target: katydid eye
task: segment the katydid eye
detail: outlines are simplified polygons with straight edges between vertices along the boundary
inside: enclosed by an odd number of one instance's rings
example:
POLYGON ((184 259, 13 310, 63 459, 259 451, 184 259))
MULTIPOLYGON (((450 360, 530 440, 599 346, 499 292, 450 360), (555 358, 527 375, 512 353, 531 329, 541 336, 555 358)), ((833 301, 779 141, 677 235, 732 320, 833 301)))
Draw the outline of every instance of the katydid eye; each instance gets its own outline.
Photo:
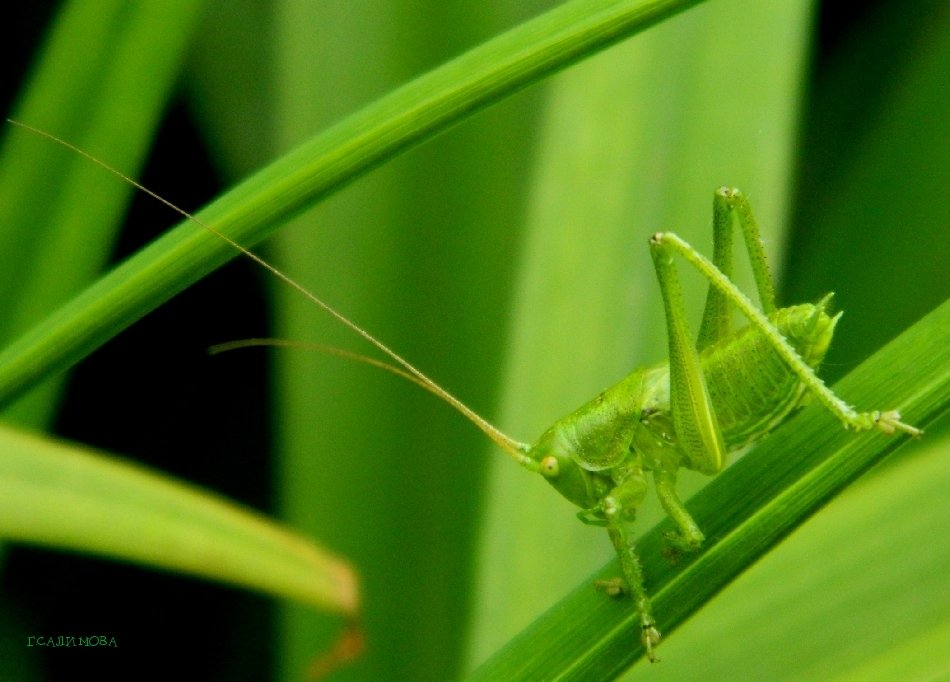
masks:
POLYGON ((540 463, 540 472, 546 477, 553 478, 559 475, 559 464, 557 458, 553 456, 547 456, 542 459, 540 463))

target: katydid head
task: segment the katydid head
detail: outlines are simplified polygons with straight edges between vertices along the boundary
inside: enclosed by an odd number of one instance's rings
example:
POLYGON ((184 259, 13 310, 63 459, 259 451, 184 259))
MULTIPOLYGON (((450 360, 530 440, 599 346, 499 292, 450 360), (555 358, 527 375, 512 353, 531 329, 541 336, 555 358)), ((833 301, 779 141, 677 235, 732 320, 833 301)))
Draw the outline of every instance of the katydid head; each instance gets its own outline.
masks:
POLYGON ((533 468, 539 473, 565 498, 583 509, 595 507, 606 492, 607 487, 602 478, 582 467, 575 456, 576 447, 569 435, 569 431, 562 422, 558 422, 541 436, 539 440, 527 452, 527 456, 533 464, 533 468))

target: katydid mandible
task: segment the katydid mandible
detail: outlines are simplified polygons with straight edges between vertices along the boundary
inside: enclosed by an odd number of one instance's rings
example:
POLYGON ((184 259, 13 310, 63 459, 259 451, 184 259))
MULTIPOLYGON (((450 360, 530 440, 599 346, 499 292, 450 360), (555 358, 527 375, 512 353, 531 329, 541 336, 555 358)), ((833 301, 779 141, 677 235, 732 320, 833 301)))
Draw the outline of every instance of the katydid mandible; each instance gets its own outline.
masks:
MULTIPOLYGON (((669 349, 669 361, 635 371, 550 427, 534 444, 521 443, 506 435, 379 340, 288 276, 227 236, 80 149, 44 131, 12 121, 73 150, 206 229, 275 275, 382 352, 393 364, 346 351, 322 347, 327 352, 374 365, 414 382, 454 407, 524 468, 541 475, 562 495, 581 509, 577 517, 584 523, 605 527, 619 559, 621 576, 602 585, 610 595, 630 594, 640 623, 642 646, 652 662, 660 637, 629 528, 648 490, 647 475, 651 473, 659 501, 678 529, 665 537, 673 551, 697 551, 705 537, 674 489, 680 467, 712 475, 723 469, 728 455, 765 437, 810 395, 849 429, 920 435, 922 431, 902 422, 898 410, 857 412, 826 387, 816 372, 829 346, 841 313, 829 315, 830 293, 816 303, 777 308, 773 284, 757 226, 746 198, 736 188, 720 187, 714 194, 713 225, 714 248, 711 262, 673 232, 658 232, 650 237, 649 245, 664 305, 669 349), (674 256, 694 266, 710 283, 698 337, 694 342, 686 315, 674 256), (733 238, 736 227, 741 231, 752 270, 760 308, 732 283, 733 238), (732 307, 750 323, 734 331, 731 324, 732 307)), ((228 347, 284 343, 270 339, 224 344, 228 347)))

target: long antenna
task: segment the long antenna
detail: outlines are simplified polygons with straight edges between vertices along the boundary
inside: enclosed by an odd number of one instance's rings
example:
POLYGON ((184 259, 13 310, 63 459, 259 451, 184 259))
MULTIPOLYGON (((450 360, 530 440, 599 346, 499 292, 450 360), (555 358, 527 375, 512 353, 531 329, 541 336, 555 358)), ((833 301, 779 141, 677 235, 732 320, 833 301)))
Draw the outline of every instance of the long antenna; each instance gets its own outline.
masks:
POLYGON ((530 446, 509 437, 378 339, 287 275, 225 234, 169 201, 121 172, 76 146, 52 134, 22 122, 7 118, 7 122, 53 141, 74 152, 123 180, 211 233, 270 272, 275 276, 304 296, 339 322, 363 338, 405 370, 411 379, 453 407, 487 435, 493 442, 523 466, 533 470, 537 470, 537 464, 526 454, 530 446))
POLYGON ((249 338, 216 344, 208 348, 209 354, 214 355, 235 350, 250 348, 269 347, 297 348, 314 351, 371 366, 386 371, 419 387, 429 392, 433 392, 432 386, 423 382, 414 375, 395 365, 363 354, 332 346, 318 343, 302 342, 278 338, 249 338))

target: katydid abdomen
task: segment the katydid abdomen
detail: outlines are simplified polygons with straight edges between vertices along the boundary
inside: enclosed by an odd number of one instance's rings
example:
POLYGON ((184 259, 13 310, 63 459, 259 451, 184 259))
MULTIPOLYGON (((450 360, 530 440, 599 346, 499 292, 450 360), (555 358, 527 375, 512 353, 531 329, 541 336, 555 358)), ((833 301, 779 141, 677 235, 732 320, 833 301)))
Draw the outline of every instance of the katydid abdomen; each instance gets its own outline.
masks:
MULTIPOLYGON (((805 394, 805 385, 774 350, 768 339, 752 327, 745 327, 732 338, 709 348, 701 354, 700 359, 713 407, 727 450, 733 452, 761 439, 785 419, 791 411, 800 405, 805 394)), ((838 317, 830 317, 825 311, 825 301, 816 305, 808 304, 779 309, 768 318, 810 368, 817 369, 823 359, 831 340, 838 317)))

